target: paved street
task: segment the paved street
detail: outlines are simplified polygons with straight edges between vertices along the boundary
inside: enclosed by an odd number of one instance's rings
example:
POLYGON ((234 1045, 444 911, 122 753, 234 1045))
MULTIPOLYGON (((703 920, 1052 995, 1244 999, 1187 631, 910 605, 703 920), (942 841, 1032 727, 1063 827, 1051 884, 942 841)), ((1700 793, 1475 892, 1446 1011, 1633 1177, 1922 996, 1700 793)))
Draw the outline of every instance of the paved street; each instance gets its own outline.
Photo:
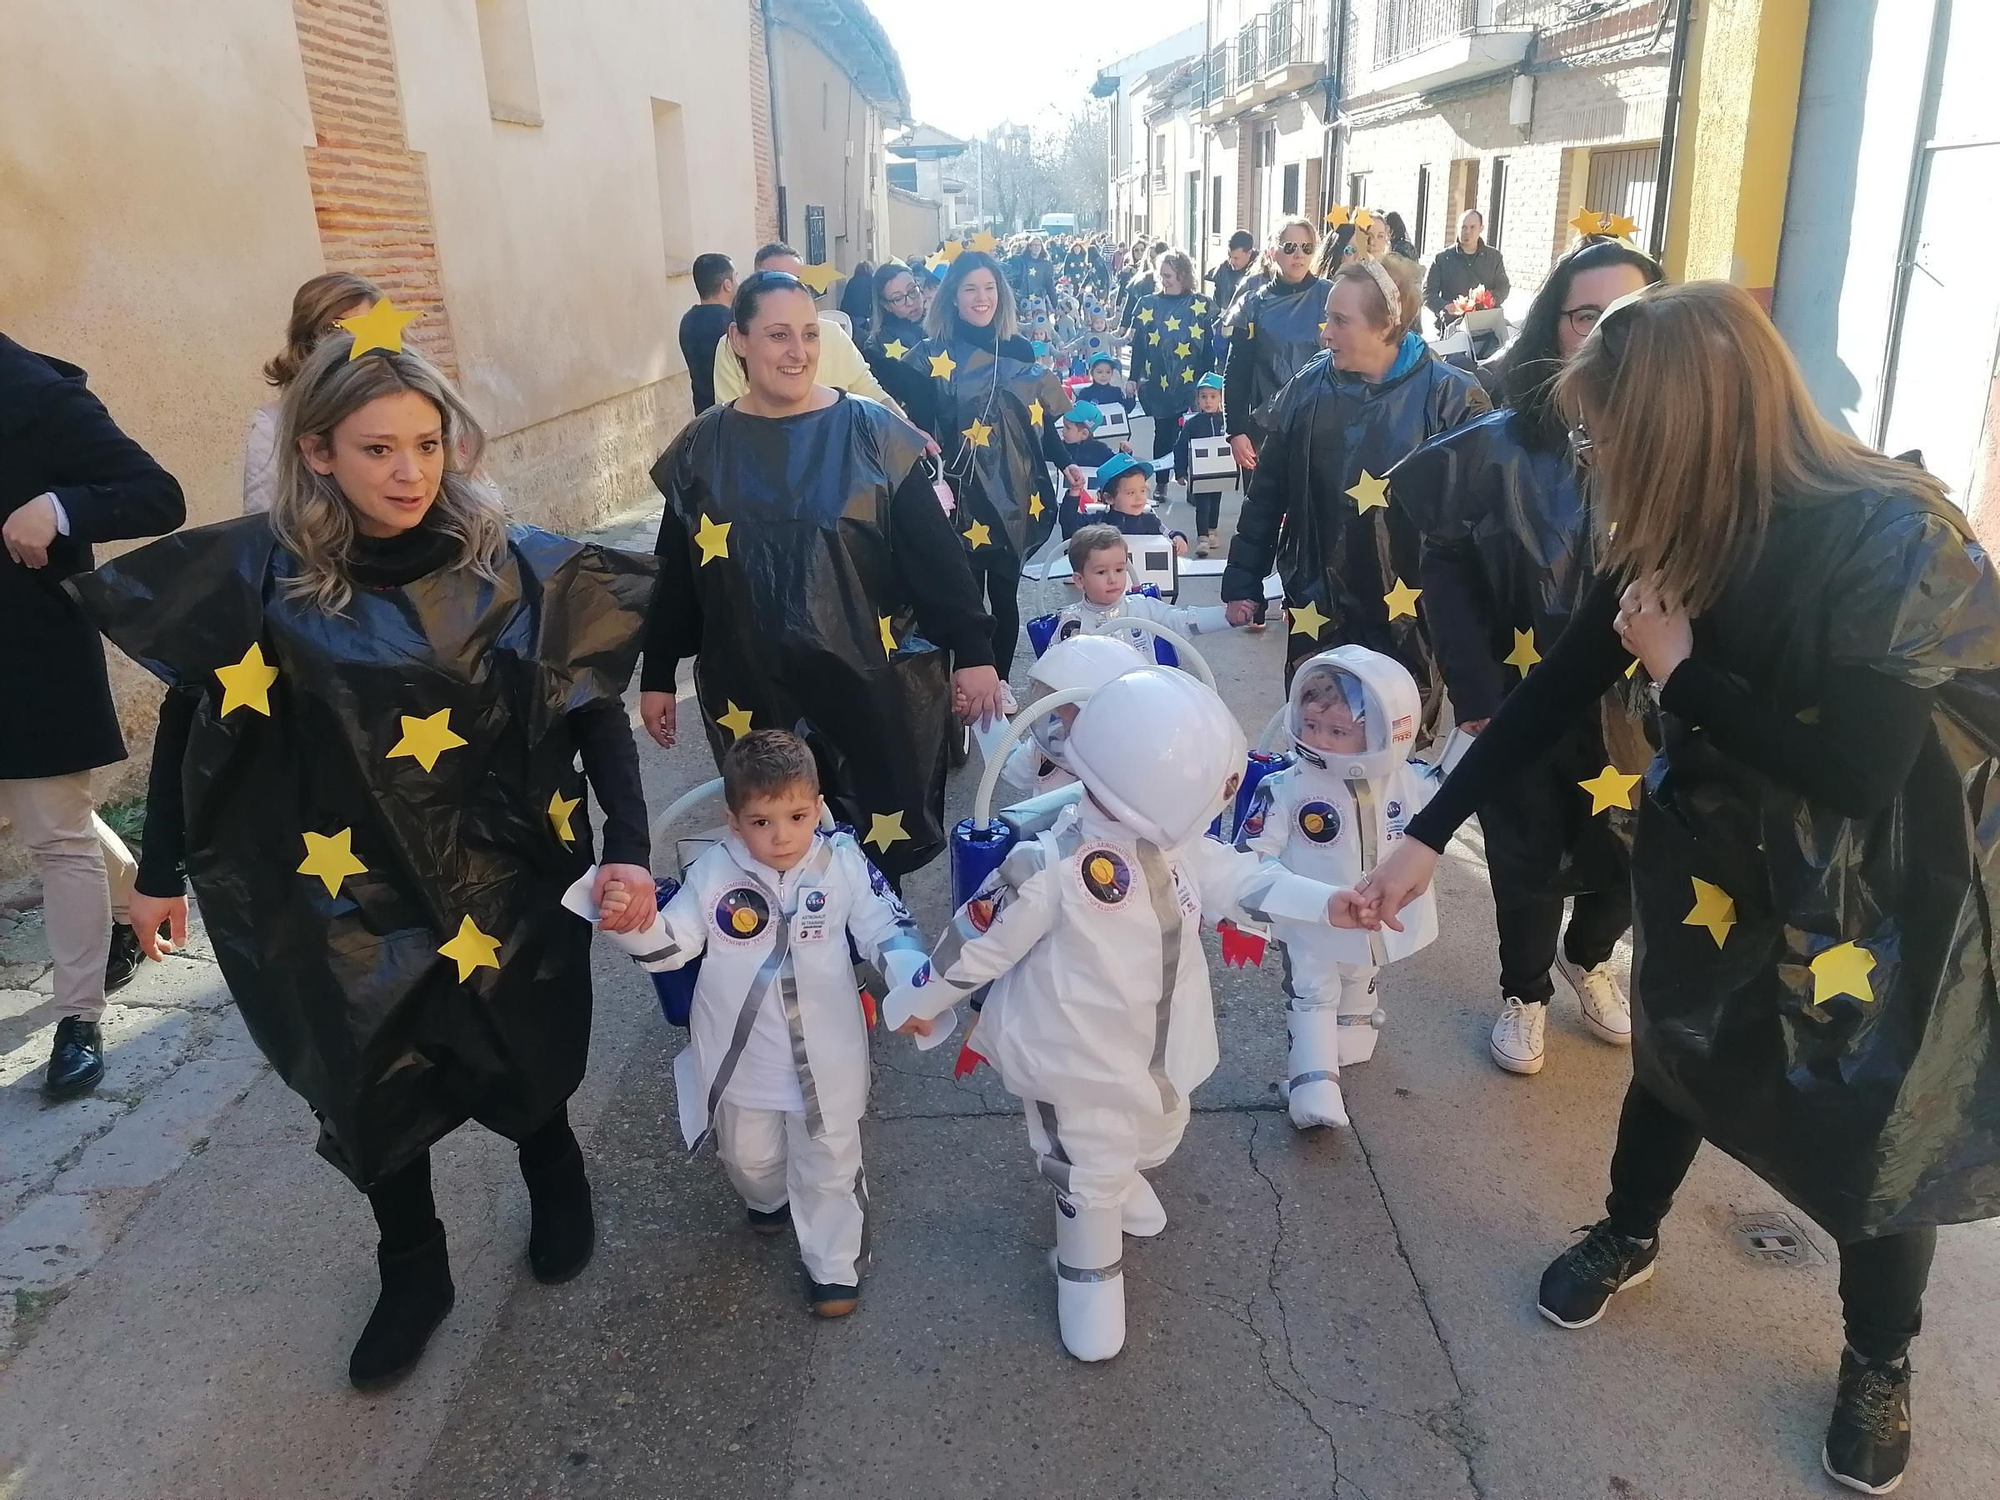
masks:
MULTIPOLYGON (((790 1240, 755 1241, 713 1156, 687 1161, 674 1131, 670 1032, 639 975, 600 944, 592 1071, 573 1107, 597 1188, 601 1248, 584 1277, 550 1290, 525 1273, 526 1197, 505 1142, 469 1129, 439 1148, 437 1176, 459 1301, 414 1377, 373 1399, 347 1389, 344 1358, 374 1299, 373 1233, 365 1201, 313 1153, 310 1115, 257 1058, 203 952, 143 972, 110 1013, 108 1079, 96 1098, 45 1109, 36 1090, 50 1017, 30 919, 0 941, 0 1348, 0 1496, 7 1500, 386 1500, 390 1497, 1333 1497, 1337 1500, 1675 1500, 1830 1495, 1817 1461, 1840 1342, 1831 1245, 1803 1223, 1794 1261, 1754 1258, 1731 1227, 1784 1209, 1772 1191, 1716 1153, 1704 1153, 1666 1230, 1660 1274, 1589 1332, 1563 1334, 1534 1315, 1534 1278, 1569 1230, 1596 1217, 1627 1057, 1588 1038, 1570 1001, 1556 1004, 1546 1072, 1529 1081, 1495 1071, 1484 1051, 1496 976, 1493 927, 1475 842, 1458 847, 1442 880, 1443 937, 1384 978, 1390 1025, 1377 1058, 1344 1078, 1355 1130, 1298 1135, 1277 1104, 1285 1032, 1275 970, 1214 970, 1223 1054, 1179 1154, 1156 1178, 1171 1224, 1156 1242, 1128 1242, 1129 1344, 1110 1366, 1082 1367, 1061 1352, 1045 1255, 1054 1230, 1017 1113, 986 1071, 953 1083, 951 1055, 880 1038, 867 1146, 876 1266, 857 1316, 826 1324, 807 1315, 790 1240)), ((1903 1494, 1987 1500, 1999 1472, 2000 1228, 1946 1230, 1916 1353, 1916 1453, 1903 1494)), ((1276 628, 1203 642, 1225 696, 1254 735, 1276 704, 1282 645, 1276 628)), ((711 770, 692 735, 675 753, 642 752, 654 808, 711 770)), ((911 882, 917 920, 933 933, 946 915, 942 862, 911 882)), ((1024 614, 1055 605, 1061 585, 1026 586, 1024 614)), ((977 763, 953 780, 954 808, 968 804, 977 763)), ((649 545, 643 520, 610 535, 649 545)))

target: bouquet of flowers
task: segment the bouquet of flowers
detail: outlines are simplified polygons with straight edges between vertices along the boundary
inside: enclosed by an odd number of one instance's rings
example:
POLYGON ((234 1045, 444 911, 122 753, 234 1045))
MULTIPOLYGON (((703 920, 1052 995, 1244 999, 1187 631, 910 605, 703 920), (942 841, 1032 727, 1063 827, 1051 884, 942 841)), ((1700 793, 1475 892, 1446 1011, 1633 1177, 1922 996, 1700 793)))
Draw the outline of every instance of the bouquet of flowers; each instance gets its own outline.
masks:
POLYGON ((1480 284, 1447 304, 1445 311, 1451 317, 1460 318, 1473 311, 1493 309, 1497 304, 1495 299, 1486 286, 1480 284))

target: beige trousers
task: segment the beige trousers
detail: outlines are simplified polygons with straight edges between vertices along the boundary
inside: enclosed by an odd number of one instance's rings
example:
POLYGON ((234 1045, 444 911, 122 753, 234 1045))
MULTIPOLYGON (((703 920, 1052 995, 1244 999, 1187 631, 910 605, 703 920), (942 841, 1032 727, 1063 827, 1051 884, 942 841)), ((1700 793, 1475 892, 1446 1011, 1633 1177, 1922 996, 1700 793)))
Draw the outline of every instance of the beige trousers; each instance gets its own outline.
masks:
POLYGON ((37 859, 43 885, 45 930, 54 967, 53 988, 57 1016, 97 1020, 105 1006, 104 982, 112 920, 125 923, 137 865, 123 841, 95 814, 88 771, 66 776, 24 780, 0 780, 0 811, 37 859))

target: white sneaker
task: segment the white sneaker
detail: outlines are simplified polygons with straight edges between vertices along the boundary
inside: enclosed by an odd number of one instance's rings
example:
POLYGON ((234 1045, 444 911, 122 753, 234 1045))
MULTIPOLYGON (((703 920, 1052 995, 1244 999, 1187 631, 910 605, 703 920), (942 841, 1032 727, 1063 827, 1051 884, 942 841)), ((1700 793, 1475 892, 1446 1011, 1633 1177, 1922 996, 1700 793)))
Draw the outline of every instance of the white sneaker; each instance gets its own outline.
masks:
POLYGON ((1525 1003, 1516 997, 1504 997, 1503 1008, 1491 1031, 1490 1050, 1493 1060, 1504 1070, 1521 1075, 1537 1075, 1544 1066, 1547 1005, 1525 1003))
POLYGON ((1019 706, 1010 684, 1003 682, 1001 686, 1002 706, 1004 713, 1010 717, 1019 712, 1019 706))
POLYGON ((1578 997, 1584 1024, 1598 1039, 1612 1045, 1627 1046, 1631 1045, 1632 1033, 1629 1001, 1621 991, 1608 963, 1584 970, 1564 956, 1558 955, 1556 968, 1578 997))

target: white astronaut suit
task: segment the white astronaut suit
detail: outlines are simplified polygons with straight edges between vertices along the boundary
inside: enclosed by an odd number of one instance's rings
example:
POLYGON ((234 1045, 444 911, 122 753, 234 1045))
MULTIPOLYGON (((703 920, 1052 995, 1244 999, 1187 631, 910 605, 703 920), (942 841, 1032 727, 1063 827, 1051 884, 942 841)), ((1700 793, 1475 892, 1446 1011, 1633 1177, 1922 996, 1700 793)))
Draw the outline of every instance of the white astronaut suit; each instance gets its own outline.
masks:
POLYGON ((1069 731, 1066 761, 1090 794, 1051 831, 1020 843, 956 915, 932 954, 929 974, 884 1000, 884 1024, 897 1025, 910 1014, 937 1016, 982 986, 991 984, 972 1046, 996 1067, 1006 1087, 1022 1099, 1039 1172, 1055 1186, 1058 1315, 1065 1347, 1084 1361, 1116 1355, 1125 1338, 1121 1232, 1157 1234, 1166 1215, 1140 1173, 1168 1159, 1187 1124, 1189 1094, 1217 1064, 1217 1039, 1200 923, 1204 915, 1248 921, 1325 919, 1332 888, 1202 836, 1202 830, 1239 783, 1246 750, 1241 731, 1215 694, 1187 673, 1143 666, 1096 690, 1069 731))
POLYGON ((653 927, 619 941, 647 971, 668 971, 703 956, 690 1015, 691 1048, 705 1116, 730 1179, 750 1208, 769 1214, 789 1205, 802 1259, 813 1282, 853 1287, 866 1267, 866 1188, 859 1129, 870 1082, 869 1041, 848 942, 849 935, 894 985, 916 978, 926 967, 925 945, 904 908, 849 834, 821 832, 800 864, 783 873, 758 862, 734 833, 701 854, 653 927))
POLYGON ((1182 606, 1140 593, 1128 593, 1112 605, 1097 605, 1081 598, 1057 612, 1056 643, 1081 635, 1106 635, 1129 644, 1149 662, 1156 661, 1154 638, 1144 630, 1115 623, 1121 617, 1146 619, 1184 636, 1218 632, 1228 629, 1226 606, 1182 606))
MULTIPOLYGON (((1295 673, 1286 717, 1297 761, 1260 782, 1238 830, 1236 846, 1291 871, 1339 886, 1353 887, 1404 835, 1410 819, 1432 798, 1439 783, 1432 767, 1409 760, 1421 712, 1418 690, 1407 669, 1389 657, 1352 644, 1313 657, 1295 673), (1301 738, 1301 699, 1315 687, 1340 693, 1365 727, 1367 749, 1353 753, 1319 750, 1301 738)), ((1278 918, 1272 925, 1284 951, 1289 1049, 1285 1088, 1291 1120, 1300 1128, 1349 1125, 1338 1081, 1341 1066, 1366 1061, 1373 1055, 1383 1017, 1375 995, 1379 968, 1428 946, 1438 934, 1434 894, 1428 891, 1401 912, 1403 931, 1341 929, 1278 918)))
MULTIPOLYGON (((1028 680, 1026 700, 1030 705, 1050 695, 1078 690, 1093 692, 1126 671, 1149 664, 1154 658, 1112 635, 1076 634, 1056 641, 1036 660, 1028 680)), ((1009 755, 1001 771, 1001 780, 1032 798, 1074 783, 1076 779, 1063 762, 1063 748, 1070 726, 1060 715, 1051 712, 1032 726, 1029 736, 1009 755)))

